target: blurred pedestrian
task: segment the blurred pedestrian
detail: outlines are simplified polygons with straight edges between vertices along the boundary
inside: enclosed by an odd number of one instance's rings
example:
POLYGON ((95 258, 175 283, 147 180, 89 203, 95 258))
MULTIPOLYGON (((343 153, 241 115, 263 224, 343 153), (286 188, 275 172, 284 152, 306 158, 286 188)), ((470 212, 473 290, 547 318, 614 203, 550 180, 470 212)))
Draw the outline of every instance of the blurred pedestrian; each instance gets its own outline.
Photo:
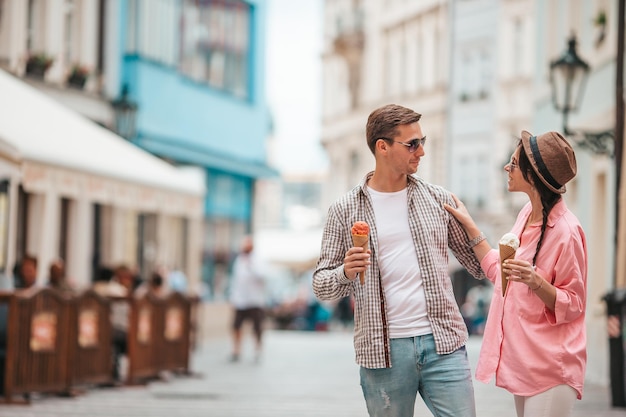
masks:
POLYGON ((255 341, 255 360, 259 361, 262 350, 263 323, 265 315, 266 298, 265 293, 265 283, 260 262, 253 253, 254 245, 252 236, 247 235, 242 239, 240 251, 236 257, 233 266, 230 294, 230 301, 234 310, 234 318, 232 326, 232 348, 231 361, 235 362, 240 359, 242 343, 242 324, 249 320, 253 326, 255 341))
POLYGON ((135 291, 134 294, 137 297, 141 297, 147 294, 151 295, 158 298, 162 298, 166 297, 168 293, 168 289, 166 285, 165 280, 162 273, 158 271, 154 271, 151 275, 147 282, 142 283, 135 291))
MULTIPOLYGON (((577 168, 574 150, 563 136, 555 131, 535 136, 523 130, 520 141, 509 162, 504 168, 508 175, 508 192, 524 192, 530 200, 520 211, 511 232, 519 238, 520 244, 514 259, 506 260, 501 268, 498 249, 492 249, 486 239, 473 248, 488 278, 495 284, 476 373, 477 380, 487 383, 495 375, 497 385, 513 393, 517 417, 570 417, 576 399, 582 398, 586 361, 586 331, 585 324, 587 273, 587 251, 585 234, 578 219, 567 207, 562 197, 566 190, 565 184, 575 177, 577 168), (503 292, 502 273, 508 283, 503 292)), ((464 206, 455 196, 457 208, 446 207, 459 221, 470 238, 483 235, 464 206)))
POLYGON ((111 321, 113 329, 112 342, 113 340, 113 361, 112 376, 115 382, 120 382, 122 378, 122 369, 121 360, 127 351, 127 338, 129 325, 130 299, 133 293, 135 277, 133 272, 128 266, 121 264, 113 270, 109 268, 102 268, 99 274, 98 280, 94 285, 94 290, 101 295, 109 298, 111 302, 111 321))
POLYGON ((184 272, 180 268, 176 267, 170 271, 167 275, 167 279, 169 288, 174 291, 182 293, 186 293, 188 289, 187 278, 184 272))
POLYGON ((35 286, 37 279, 37 271, 38 261, 36 257, 31 255, 26 254, 16 266, 15 271, 15 289, 26 289, 35 286))
POLYGON ((49 271, 48 286, 56 289, 62 292, 69 293, 74 292, 74 288, 68 281, 66 277, 65 270, 64 262, 61 258, 53 260, 49 267, 49 271))
POLYGON ((360 366, 361 386, 370 416, 411 417, 414 413, 414 407, 418 392, 434 416, 474 417, 476 413, 471 372, 465 346, 469 335, 455 299, 449 274, 448 249, 452 250, 459 262, 473 275, 482 279, 484 275, 462 228, 443 208, 443 203, 453 203, 451 193, 414 175, 424 155, 426 138, 419 123, 421 115, 410 109, 396 105, 387 105, 373 111, 368 118, 366 129, 367 144, 375 159, 375 170, 367 174, 360 183, 330 207, 322 239, 320 256, 313 280, 313 288, 318 298, 328 301, 354 295, 354 342, 357 362, 360 366), (353 244, 351 229, 355 221, 365 221, 370 227, 369 250, 353 244), (364 279, 363 285, 357 277, 360 273, 364 279))

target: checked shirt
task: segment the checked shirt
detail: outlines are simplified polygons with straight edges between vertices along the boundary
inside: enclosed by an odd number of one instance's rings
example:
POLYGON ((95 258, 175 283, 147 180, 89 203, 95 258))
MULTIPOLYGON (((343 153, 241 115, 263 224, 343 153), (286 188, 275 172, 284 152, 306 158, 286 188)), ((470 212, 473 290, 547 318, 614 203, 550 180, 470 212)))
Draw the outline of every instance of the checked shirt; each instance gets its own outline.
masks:
MULTIPOLYGON (((366 368, 378 368, 391 367, 385 299, 377 259, 378 246, 376 224, 371 198, 365 185, 374 172, 370 172, 356 187, 335 202, 329 209, 322 239, 320 256, 313 278, 313 291, 320 300, 334 300, 353 294, 355 302, 355 313, 354 342, 357 364, 366 368), (365 284, 361 285, 358 279, 351 281, 346 278, 343 267, 344 256, 352 245, 351 226, 357 220, 366 221, 370 226, 371 263, 365 273, 365 284)), ((452 353, 466 343, 468 336, 466 327, 455 300, 449 272, 449 248, 460 263, 474 276, 481 279, 485 277, 480 265, 468 243, 467 235, 458 222, 443 208, 443 202, 455 206, 451 194, 441 187, 430 184, 416 176, 409 176, 407 185, 409 224, 422 276, 428 313, 438 354, 452 353)), ((413 260, 407 260, 406 268, 411 268, 413 260)))

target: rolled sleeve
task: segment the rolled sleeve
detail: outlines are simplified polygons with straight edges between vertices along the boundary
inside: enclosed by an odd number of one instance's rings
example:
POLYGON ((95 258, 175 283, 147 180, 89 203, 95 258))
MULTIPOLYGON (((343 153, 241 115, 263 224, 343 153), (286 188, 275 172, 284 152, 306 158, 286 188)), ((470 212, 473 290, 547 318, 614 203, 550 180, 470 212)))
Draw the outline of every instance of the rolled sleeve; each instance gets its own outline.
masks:
POLYGON ((486 276, 493 284, 501 273, 500 268, 499 251, 495 249, 491 249, 482 259, 480 265, 486 276))
MULTIPOLYGON (((546 316, 549 322, 554 325, 571 322, 577 319, 585 313, 586 297, 586 285, 585 274, 582 268, 586 268, 586 261, 583 244, 579 240, 574 238, 568 244, 562 252, 562 255, 555 266, 554 285, 556 288, 556 299, 554 313, 546 308, 546 316)), ((545 277, 544 271, 540 271, 540 274, 545 277)))
POLYGON ((346 230, 350 230, 342 223, 337 203, 329 209, 327 221, 324 229, 319 260, 315 271, 313 275, 313 291, 316 297, 321 300, 333 300, 344 297, 350 294, 350 284, 353 284, 345 275, 343 262, 345 254, 348 249, 345 243, 346 239, 346 230))

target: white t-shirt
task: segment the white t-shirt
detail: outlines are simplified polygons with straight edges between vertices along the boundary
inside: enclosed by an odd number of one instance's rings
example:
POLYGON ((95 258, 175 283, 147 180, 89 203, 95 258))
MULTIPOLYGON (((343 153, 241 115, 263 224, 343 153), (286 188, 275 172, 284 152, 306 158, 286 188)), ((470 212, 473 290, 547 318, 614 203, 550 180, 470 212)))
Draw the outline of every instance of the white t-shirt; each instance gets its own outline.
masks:
POLYGON ((251 254, 245 254, 241 253, 236 259, 233 266, 231 289, 230 290, 230 300, 233 306, 237 309, 246 309, 256 307, 265 307, 265 284, 261 264, 255 256, 251 254))
POLYGON ((407 193, 407 189, 396 192, 387 193, 381 192, 368 188, 372 200, 376 223, 376 230, 378 238, 378 260, 386 302, 390 338, 412 337, 432 333, 430 322, 427 313, 426 301, 421 273, 413 240, 409 227, 407 193))

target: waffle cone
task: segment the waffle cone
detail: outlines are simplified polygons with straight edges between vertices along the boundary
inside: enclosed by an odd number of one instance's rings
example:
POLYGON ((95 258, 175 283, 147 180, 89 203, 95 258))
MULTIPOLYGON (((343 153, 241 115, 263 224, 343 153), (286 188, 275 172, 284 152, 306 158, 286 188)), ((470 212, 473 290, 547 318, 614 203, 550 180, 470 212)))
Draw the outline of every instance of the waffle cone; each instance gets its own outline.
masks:
MULTIPOLYGON (((369 235, 357 235, 353 234, 352 236, 353 244, 354 247, 362 247, 366 252, 369 248, 369 235)), ((364 283, 364 274, 359 273, 359 277, 361 285, 365 284, 364 283)))
POLYGON ((369 245, 369 235, 352 235, 353 245, 356 247, 362 247, 366 250, 368 249, 369 245))
POLYGON ((500 254, 501 269, 502 291, 502 295, 504 296, 507 288, 508 280, 502 271, 503 264, 505 260, 515 258, 516 250, 511 247, 511 246, 499 244, 499 248, 500 254))

